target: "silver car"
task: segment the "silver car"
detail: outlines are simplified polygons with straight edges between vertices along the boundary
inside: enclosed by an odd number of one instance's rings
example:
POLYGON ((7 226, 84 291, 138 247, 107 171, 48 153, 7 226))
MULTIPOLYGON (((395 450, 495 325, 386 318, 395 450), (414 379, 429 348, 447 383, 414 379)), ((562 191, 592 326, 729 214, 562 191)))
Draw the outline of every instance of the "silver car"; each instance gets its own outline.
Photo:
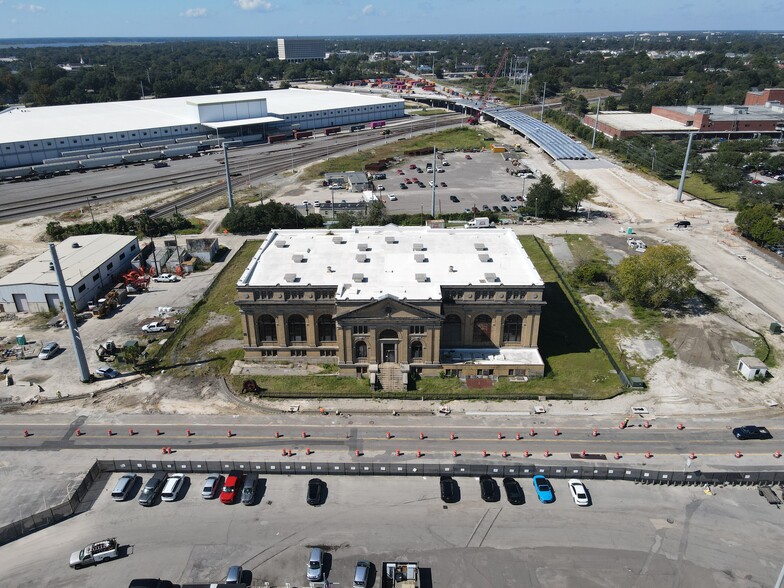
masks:
POLYGON ((323 550, 320 548, 312 548, 310 553, 307 571, 307 579, 310 581, 317 582, 322 580, 323 572, 323 550))
POLYGON ((218 474, 210 474, 206 479, 203 486, 201 494, 202 498, 209 499, 213 499, 217 494, 220 488, 220 480, 221 476, 218 474))
POLYGON ((49 342, 43 346, 38 356, 39 359, 46 360, 50 359, 57 353, 60 348, 58 343, 54 342, 49 342))

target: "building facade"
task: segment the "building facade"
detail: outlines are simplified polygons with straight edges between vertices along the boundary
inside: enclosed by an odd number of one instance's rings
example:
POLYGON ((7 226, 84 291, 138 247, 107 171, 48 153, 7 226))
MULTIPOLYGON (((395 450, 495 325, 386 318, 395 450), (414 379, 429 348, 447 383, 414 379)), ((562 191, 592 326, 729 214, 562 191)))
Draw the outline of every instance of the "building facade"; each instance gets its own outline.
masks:
POLYGON ((280 60, 298 62, 320 60, 324 60, 326 56, 326 43, 324 39, 280 38, 277 39, 279 61, 280 60))
POLYGON ((428 377, 444 372, 456 376, 542 376, 545 368, 537 346, 545 286, 511 229, 440 229, 390 226, 335 230, 272 231, 239 281, 237 303, 242 313, 245 354, 248 359, 283 358, 337 363, 342 374, 376 374, 386 365, 410 378, 414 372, 428 377))

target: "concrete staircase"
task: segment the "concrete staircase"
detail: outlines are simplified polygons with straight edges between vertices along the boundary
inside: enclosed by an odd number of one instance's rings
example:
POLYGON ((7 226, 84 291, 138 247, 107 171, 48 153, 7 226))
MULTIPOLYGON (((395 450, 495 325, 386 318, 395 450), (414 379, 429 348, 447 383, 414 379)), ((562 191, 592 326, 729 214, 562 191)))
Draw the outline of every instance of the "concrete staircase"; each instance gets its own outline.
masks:
POLYGON ((388 362, 380 364, 379 375, 379 383, 381 389, 389 391, 406 391, 408 386, 408 371, 407 367, 397 363, 388 362))

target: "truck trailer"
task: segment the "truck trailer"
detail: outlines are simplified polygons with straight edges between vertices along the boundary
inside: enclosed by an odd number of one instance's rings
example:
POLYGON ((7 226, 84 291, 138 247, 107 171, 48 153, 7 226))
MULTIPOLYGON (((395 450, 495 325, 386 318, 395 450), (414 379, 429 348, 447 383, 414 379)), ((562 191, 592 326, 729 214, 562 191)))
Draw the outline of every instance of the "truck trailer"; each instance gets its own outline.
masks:
POLYGON ((419 570, 417 562, 382 562, 382 575, 381 588, 420 588, 419 577, 419 570))

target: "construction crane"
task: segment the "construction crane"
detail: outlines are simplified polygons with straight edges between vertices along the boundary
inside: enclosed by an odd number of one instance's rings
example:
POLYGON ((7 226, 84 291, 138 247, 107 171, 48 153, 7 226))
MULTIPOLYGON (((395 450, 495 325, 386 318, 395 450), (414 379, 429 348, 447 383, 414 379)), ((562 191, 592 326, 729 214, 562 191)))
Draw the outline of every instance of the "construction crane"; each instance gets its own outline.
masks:
POLYGON ((487 88, 478 101, 478 109, 476 114, 468 119, 468 125, 475 125, 479 123, 483 112, 487 104, 487 101, 491 96, 494 90, 498 79, 507 58, 509 51, 509 47, 505 47, 495 72, 487 88))

